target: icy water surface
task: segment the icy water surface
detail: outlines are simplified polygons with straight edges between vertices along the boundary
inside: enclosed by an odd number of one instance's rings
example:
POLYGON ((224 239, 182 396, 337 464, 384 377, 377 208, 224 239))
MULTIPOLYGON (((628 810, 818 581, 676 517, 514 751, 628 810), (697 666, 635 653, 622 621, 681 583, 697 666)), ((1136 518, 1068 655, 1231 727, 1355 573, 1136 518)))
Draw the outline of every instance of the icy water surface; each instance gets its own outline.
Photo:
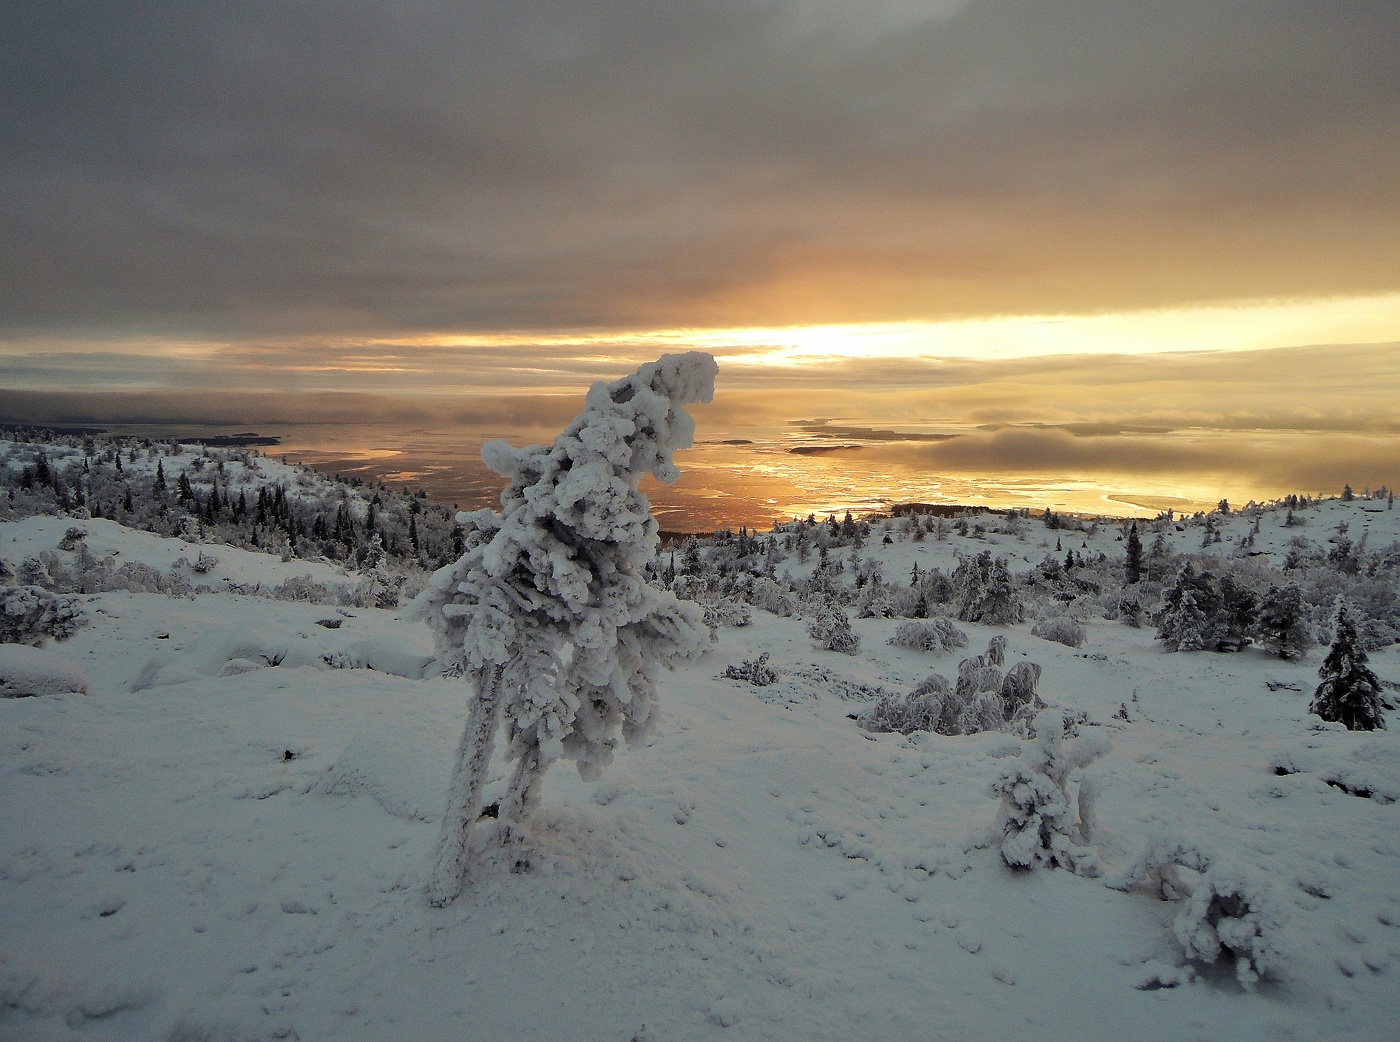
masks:
MULTIPOLYGON (((875 430, 876 438, 860 437, 863 428, 797 421, 771 430, 701 431, 696 445, 681 455, 682 479, 670 488, 649 480, 644 485, 663 530, 710 531, 720 527, 744 525, 766 527, 778 520, 815 513, 888 510, 894 503, 915 502, 1063 510, 1119 516, 1149 516, 1167 508, 1188 511, 1214 506, 1223 493, 1194 483, 1186 475, 1115 481, 1069 474, 932 474, 897 457, 900 434, 908 434, 910 447, 940 435, 918 430, 875 430)), ((424 489, 431 498, 467 509, 495 505, 502 483, 479 459, 482 442, 501 436, 517 445, 550 440, 558 428, 410 427, 348 422, 334 425, 261 424, 256 433, 281 439, 278 445, 258 450, 312 465, 318 470, 424 489)), ((227 435, 248 430, 247 426, 163 427, 108 425, 112 432, 164 437, 227 435)))

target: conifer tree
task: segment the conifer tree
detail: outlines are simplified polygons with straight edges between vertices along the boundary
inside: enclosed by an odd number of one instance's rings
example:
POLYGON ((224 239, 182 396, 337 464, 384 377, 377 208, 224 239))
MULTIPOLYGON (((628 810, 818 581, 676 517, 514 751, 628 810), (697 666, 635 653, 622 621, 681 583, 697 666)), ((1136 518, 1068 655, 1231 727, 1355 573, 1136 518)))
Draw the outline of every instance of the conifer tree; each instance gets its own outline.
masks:
POLYGON ((1134 522, 1129 531, 1126 542, 1126 554, 1125 567, 1127 584, 1131 585, 1139 582, 1143 573, 1143 549, 1136 522, 1134 522))
POLYGON ((440 661, 470 677, 475 688, 454 768, 428 892, 432 904, 447 904, 459 893, 471 861, 497 729, 504 721, 509 759, 515 762, 491 832, 512 845, 535 807, 546 769, 561 756, 574 760, 584 778, 594 778, 611 759, 619 727, 628 741, 644 736, 654 724, 660 668, 709 647, 709 632, 699 609, 644 581, 645 568, 655 555, 659 531, 639 482, 648 472, 667 484, 680 477, 672 454, 691 444, 695 425, 683 406, 712 399, 716 365, 711 355, 695 352, 665 356, 617 382, 592 386, 584 410, 552 444, 517 450, 498 440, 482 447, 483 461, 511 482, 501 496, 502 510, 481 510, 469 515, 468 548, 460 560, 437 571, 414 609, 434 629, 440 661))
POLYGON ((1308 624, 1308 610, 1297 582, 1290 582, 1282 586, 1270 586, 1259 612, 1258 629, 1264 646, 1284 660, 1303 655, 1314 642, 1308 624))
POLYGON ((1382 715, 1379 680, 1367 665, 1367 655, 1361 647, 1345 601, 1337 598, 1335 636, 1328 654, 1319 672, 1322 682, 1317 688, 1309 711, 1327 721, 1343 723, 1349 730, 1367 730, 1384 729, 1386 725, 1382 715))

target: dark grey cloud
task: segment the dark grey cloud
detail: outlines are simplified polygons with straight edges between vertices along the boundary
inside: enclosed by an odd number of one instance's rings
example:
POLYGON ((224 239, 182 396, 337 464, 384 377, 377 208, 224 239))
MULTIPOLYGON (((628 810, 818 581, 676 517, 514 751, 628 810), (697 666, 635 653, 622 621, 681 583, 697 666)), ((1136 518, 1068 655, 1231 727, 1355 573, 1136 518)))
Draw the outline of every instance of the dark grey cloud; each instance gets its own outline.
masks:
POLYGON ((1400 265, 1400 139, 1387 129, 1400 123, 1400 9, 1393 3, 1088 1, 846 4, 837 0, 546 0, 380 3, 57 2, 4 5, 0 28, 0 332, 13 336, 114 331, 244 336, 377 331, 739 324, 1116 308, 1199 300, 1394 290, 1400 265))

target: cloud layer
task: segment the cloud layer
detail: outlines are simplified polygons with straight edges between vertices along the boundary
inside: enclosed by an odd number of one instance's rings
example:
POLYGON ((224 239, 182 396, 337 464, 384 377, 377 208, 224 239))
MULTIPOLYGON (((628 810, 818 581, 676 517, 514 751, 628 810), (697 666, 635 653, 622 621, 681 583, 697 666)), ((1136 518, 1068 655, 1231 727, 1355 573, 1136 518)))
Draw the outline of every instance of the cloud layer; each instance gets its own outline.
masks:
POLYGON ((1099 0, 853 4, 829 0, 548 0, 363 3, 61 2, 6 5, 0 15, 0 286, 0 336, 112 333, 233 338, 452 330, 619 328, 790 323, 1125 309, 1193 301, 1381 292, 1400 288, 1400 135, 1400 8, 1387 0, 1328 5, 1291 0, 1099 0))

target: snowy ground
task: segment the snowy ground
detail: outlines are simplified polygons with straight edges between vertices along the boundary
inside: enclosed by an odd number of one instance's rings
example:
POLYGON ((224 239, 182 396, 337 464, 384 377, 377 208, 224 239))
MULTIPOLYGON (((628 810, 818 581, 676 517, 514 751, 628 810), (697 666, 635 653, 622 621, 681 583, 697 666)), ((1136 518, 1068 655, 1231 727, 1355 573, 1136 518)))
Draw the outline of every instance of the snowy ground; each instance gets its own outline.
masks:
MULTIPOLYGON (((1317 731, 1306 711, 1321 652, 1287 663, 1253 650, 1234 655, 1162 653, 1149 630, 1096 621, 1079 650, 1032 637, 1029 624, 999 630, 967 625, 974 653, 997 631, 1009 636, 1008 665, 1024 656, 1043 665, 1042 697, 1087 716, 1113 747, 1096 768, 1104 785, 1096 843, 1109 875, 1128 866, 1152 837, 1173 832, 1268 876, 1288 911, 1281 978, 1244 992, 1228 967, 1196 967, 1195 980, 1170 989, 1140 987, 1182 961, 1170 927, 1177 905, 1058 870, 1013 874, 988 836, 997 805, 984 791, 1019 742, 1008 736, 868 735, 847 718, 865 704, 842 696, 858 685, 905 691, 930 671, 955 673, 956 661, 887 646, 894 620, 857 620, 865 651, 856 658, 813 649, 802 622, 760 613, 663 685, 660 731, 587 785, 562 764, 549 775, 529 873, 485 865, 455 905, 433 910, 420 893, 467 694, 460 681, 431 676, 428 630, 385 613, 209 592, 192 599, 115 592, 83 598, 92 624, 45 650, 87 673, 90 693, 0 700, 0 1038, 9 1039, 833 1039, 1395 1039, 1400 1010, 1394 975, 1400 971, 1400 746, 1395 732, 1317 731), (766 651, 783 677, 766 689, 716 678, 725 668, 766 651)), ((89 549, 165 567, 200 548, 89 521, 89 549)), ((316 567, 218 547, 219 565, 200 582, 276 583, 316 567)), ((1395 540, 1395 514, 1362 502, 1325 505, 1307 515, 1314 540, 1343 517, 1378 544, 1395 540)), ((1058 536, 1037 526, 1025 543, 1003 536, 995 551, 1036 562, 1054 543, 1121 554, 1117 528, 1058 536)), ((70 520, 35 518, 0 525, 0 554, 12 560, 57 545, 70 520)), ((878 547, 890 576, 989 544, 956 538, 878 547)), ((1400 681, 1400 648, 1371 655, 1380 678, 1400 681)), ((1281 552, 1288 534, 1269 516, 1255 545, 1281 552)), ((1187 528, 1172 549, 1197 549, 1201 529, 1187 528)))

